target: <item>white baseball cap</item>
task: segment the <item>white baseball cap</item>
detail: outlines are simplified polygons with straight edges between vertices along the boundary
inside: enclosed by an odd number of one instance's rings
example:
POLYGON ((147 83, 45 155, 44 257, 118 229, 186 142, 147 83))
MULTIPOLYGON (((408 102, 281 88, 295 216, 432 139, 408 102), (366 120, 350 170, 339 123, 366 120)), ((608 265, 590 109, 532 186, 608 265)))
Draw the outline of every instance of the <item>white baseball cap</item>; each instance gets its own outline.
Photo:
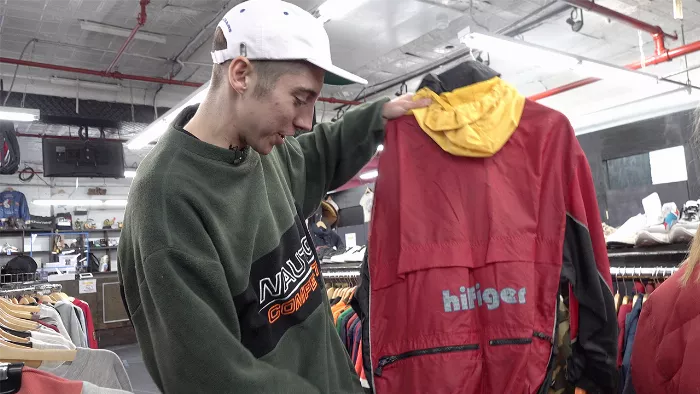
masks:
POLYGON ((249 0, 237 5, 227 13, 217 26, 222 30, 227 42, 227 49, 212 51, 212 60, 217 64, 242 56, 252 60, 304 60, 326 70, 325 83, 332 85, 345 85, 354 83, 367 84, 367 80, 332 65, 329 38, 321 22, 306 11, 295 5, 279 0, 249 0))

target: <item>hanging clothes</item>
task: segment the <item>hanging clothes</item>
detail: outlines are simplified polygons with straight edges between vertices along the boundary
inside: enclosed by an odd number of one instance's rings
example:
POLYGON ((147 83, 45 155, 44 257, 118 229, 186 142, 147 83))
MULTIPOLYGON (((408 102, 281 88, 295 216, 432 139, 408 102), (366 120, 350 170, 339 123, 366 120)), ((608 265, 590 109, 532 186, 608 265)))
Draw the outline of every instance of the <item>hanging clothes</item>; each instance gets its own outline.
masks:
POLYGON ((685 273, 686 265, 682 267, 656 288, 644 304, 637 326, 631 358, 631 371, 632 381, 637 394, 682 394, 696 392, 700 384, 700 376, 697 372, 698 368, 697 355, 700 351, 700 343, 697 339, 697 334, 700 330, 700 312, 697 307, 700 294, 700 284, 697 280, 697 274, 693 275, 686 285, 681 285, 681 279, 685 273))
POLYGON ((10 189, 0 192, 0 218, 6 219, 13 218, 17 218, 26 221, 30 221, 30 215, 27 200, 24 194, 21 192, 10 189))
POLYGON ((562 114, 524 98, 502 79, 495 78, 437 96, 429 91, 419 92, 417 97, 434 97, 435 104, 389 123, 375 191, 368 271, 367 296, 355 295, 367 303, 370 346, 362 348, 371 360, 365 366, 376 393, 537 393, 551 378, 553 338, 560 282, 569 299, 571 354, 568 360, 567 378, 577 387, 590 392, 610 392, 616 385, 616 323, 609 264, 590 168, 567 119, 562 114))
POLYGON ((87 302, 80 300, 76 298, 71 302, 75 305, 82 310, 84 315, 86 326, 86 333, 89 347, 93 349, 97 349, 98 347, 97 341, 95 333, 94 324, 89 304, 87 302))

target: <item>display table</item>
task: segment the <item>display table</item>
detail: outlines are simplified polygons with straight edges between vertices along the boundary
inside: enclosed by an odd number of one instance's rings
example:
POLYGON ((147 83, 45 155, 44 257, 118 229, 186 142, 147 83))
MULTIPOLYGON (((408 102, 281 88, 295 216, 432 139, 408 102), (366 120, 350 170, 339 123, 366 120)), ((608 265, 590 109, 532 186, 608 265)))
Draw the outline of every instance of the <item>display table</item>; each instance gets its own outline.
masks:
POLYGON ((137 342, 134 330, 129 319, 120 295, 117 272, 94 273, 92 279, 84 279, 82 283, 80 279, 55 282, 61 285, 64 293, 82 300, 90 305, 95 331, 96 339, 100 348, 129 344, 137 342))

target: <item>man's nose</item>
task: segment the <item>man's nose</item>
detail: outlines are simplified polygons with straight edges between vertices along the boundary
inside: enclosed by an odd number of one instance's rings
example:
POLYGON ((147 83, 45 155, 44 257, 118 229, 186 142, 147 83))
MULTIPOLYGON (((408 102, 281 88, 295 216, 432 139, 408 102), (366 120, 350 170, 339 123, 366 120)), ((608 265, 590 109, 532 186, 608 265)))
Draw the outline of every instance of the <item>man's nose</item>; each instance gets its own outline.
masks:
POLYGON ((294 120, 294 126, 296 130, 307 131, 311 130, 313 126, 313 120, 314 110, 313 106, 308 106, 311 108, 307 109, 305 108, 298 113, 294 120))

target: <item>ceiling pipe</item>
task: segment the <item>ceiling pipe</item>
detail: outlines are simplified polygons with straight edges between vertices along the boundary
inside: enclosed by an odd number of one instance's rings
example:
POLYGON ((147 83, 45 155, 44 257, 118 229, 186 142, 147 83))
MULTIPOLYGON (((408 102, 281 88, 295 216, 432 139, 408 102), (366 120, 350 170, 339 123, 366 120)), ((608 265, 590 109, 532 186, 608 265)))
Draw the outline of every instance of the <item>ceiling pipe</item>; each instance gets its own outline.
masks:
MULTIPOLYGON (((184 86, 198 88, 204 84, 193 82, 162 78, 142 76, 95 70, 44 63, 18 59, 0 57, 0 63, 4 63, 32 67, 90 75, 107 78, 123 80, 132 80, 144 82, 172 85, 184 86)), ((318 101, 337 104, 354 105, 362 104, 363 102, 338 99, 331 97, 319 97, 318 101)))
POLYGON ((666 33, 660 26, 652 25, 614 10, 602 6, 587 0, 560 0, 560 1, 589 11, 601 15, 611 18, 626 24, 636 29, 647 32, 652 35, 655 48, 655 55, 660 55, 666 51, 664 40, 667 37, 674 40, 678 40, 678 36, 674 31, 674 34, 666 33))
MULTIPOLYGON (((641 62, 637 62, 624 66, 626 69, 635 70, 641 69, 643 65, 645 66, 654 65, 665 62, 696 52, 700 51, 700 40, 674 49, 664 51, 664 53, 646 58, 643 63, 641 62)), ((584 86, 600 81, 600 78, 587 78, 533 95, 527 98, 531 100, 536 101, 562 93, 584 86)))
POLYGON ((17 65, 62 71, 80 74, 92 75, 100 77, 117 79, 122 80, 130 80, 153 83, 184 86, 197 88, 203 85, 200 83, 163 78, 151 77, 119 73, 114 71, 110 72, 58 65, 54 64, 44 63, 12 58, 0 57, 0 63, 13 64, 17 65))
POLYGON ((147 18, 146 8, 150 1, 151 0, 140 0, 140 7, 141 11, 137 16, 137 23, 126 40, 118 51, 116 56, 106 70, 107 73, 111 72, 118 62, 123 54, 127 47, 131 42, 140 28, 146 24, 147 18))

